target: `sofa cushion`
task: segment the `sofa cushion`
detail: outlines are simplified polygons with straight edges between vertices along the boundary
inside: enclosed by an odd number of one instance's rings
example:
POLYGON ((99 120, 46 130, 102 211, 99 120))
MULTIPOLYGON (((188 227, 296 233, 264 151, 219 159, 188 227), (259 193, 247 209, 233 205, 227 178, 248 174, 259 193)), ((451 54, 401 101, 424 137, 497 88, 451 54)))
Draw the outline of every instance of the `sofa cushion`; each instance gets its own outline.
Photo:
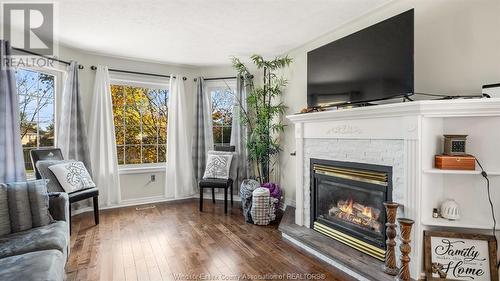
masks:
POLYGON ((49 168, 50 166, 58 164, 71 162, 72 161, 64 160, 41 160, 36 162, 36 166, 39 173, 43 179, 47 179, 48 180, 47 187, 48 192, 64 192, 64 190, 53 173, 49 168))
POLYGON ((11 232, 17 232, 26 230, 32 228, 32 220, 29 197, 28 192, 28 182, 16 182, 6 184, 7 188, 9 212, 11 224, 11 232))
POLYGON ((0 237, 0 258, 23 254, 29 252, 47 250, 57 250, 66 255, 67 251, 67 245, 69 245, 68 226, 65 221, 57 221, 48 225, 20 232, 14 233, 0 237))
POLYGON ((27 253, 22 255, 18 255, 0 259, 0 275, 2 281, 38 280, 64 280, 65 271, 64 270, 64 266, 67 258, 60 251, 54 250, 47 250, 45 251, 39 251, 27 253))
POLYGON ((0 236, 6 235, 11 233, 10 219, 9 214, 8 199, 7 186, 2 184, 0 186, 0 236))
POLYGON ((32 227, 37 227, 44 226, 50 224, 53 220, 49 212, 49 197, 46 184, 48 180, 37 180, 28 182, 28 192, 30 204, 32 219, 32 227))

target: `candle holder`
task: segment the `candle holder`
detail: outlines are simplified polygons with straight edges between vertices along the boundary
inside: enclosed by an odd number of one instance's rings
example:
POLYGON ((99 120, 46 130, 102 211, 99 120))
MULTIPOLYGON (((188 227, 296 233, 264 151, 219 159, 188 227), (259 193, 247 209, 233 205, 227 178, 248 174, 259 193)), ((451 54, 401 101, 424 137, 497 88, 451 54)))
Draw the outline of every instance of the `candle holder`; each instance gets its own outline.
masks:
POLYGON ((400 226, 401 241, 400 250, 402 254, 401 257, 401 267, 397 276, 395 280, 402 281, 410 281, 410 272, 409 265, 410 259, 409 254, 411 251, 411 247, 409 243, 411 242, 410 236, 411 236, 412 225, 415 224, 413 220, 405 218, 397 218, 398 222, 400 226))
POLYGON ((387 238, 386 242, 387 248, 385 258, 385 263, 383 267, 383 271, 388 274, 394 276, 398 274, 399 270, 397 266, 396 260, 395 249, 396 243, 395 238, 397 234, 396 231, 396 222, 395 224, 396 219, 397 209, 399 206, 399 204, 394 202, 383 202, 386 210, 386 216, 387 220, 386 224, 386 232, 387 238))

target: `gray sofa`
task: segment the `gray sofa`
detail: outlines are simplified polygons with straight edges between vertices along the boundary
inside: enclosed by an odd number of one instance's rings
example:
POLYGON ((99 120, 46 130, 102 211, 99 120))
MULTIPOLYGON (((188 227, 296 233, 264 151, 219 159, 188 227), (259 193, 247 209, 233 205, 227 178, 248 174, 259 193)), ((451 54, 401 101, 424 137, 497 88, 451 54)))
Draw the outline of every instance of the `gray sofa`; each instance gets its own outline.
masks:
POLYGON ((65 272, 64 268, 69 254, 69 202, 67 193, 51 193, 49 199, 49 211, 55 222, 48 225, 6 235, 0 237, 0 280, 5 281, 13 280, 17 281, 26 280, 64 280, 65 276, 65 272))

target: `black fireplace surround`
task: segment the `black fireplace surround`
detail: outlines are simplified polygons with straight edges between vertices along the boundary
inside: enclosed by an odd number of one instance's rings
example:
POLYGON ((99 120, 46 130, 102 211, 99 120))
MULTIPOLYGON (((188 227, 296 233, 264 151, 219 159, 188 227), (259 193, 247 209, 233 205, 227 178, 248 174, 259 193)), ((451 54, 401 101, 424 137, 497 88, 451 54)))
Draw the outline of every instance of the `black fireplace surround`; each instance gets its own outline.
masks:
POLYGON ((380 260, 384 259, 386 247, 386 235, 385 230, 386 216, 383 202, 392 200, 392 167, 386 166, 358 163, 316 159, 310 159, 311 213, 311 228, 380 260))

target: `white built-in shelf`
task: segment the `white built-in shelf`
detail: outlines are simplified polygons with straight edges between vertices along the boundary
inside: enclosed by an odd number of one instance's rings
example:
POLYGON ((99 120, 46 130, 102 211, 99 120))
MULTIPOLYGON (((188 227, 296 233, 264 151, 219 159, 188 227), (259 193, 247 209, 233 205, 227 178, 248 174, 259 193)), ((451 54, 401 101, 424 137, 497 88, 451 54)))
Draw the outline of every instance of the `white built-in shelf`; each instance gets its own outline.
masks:
MULTIPOLYGON (((480 222, 476 219, 464 218, 457 220, 449 220, 442 218, 434 218, 426 218, 422 219, 422 224, 428 226, 445 227, 456 228, 479 229, 493 229, 493 223, 488 221, 484 221, 480 222)), ((498 223, 497 226, 498 228, 498 223)))
MULTIPOLYGON (((482 171, 478 170, 453 170, 437 169, 433 168, 435 169, 425 169, 422 171, 426 174, 446 174, 465 175, 480 175, 482 171)), ((486 171, 489 177, 490 176, 500 176, 500 171, 486 171)))

